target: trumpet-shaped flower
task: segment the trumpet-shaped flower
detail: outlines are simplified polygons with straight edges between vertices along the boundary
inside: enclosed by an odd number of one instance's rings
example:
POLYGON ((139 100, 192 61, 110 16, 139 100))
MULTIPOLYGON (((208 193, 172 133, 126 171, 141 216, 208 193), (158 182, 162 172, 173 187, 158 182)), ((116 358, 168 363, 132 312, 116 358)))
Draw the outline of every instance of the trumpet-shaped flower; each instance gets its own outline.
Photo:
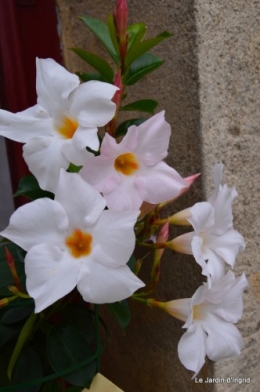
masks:
POLYGON ((19 208, 12 216, 9 226, 0 234, 17 244, 28 252, 25 258, 26 285, 29 294, 35 300, 36 312, 39 312, 67 294, 76 287, 86 301, 94 303, 107 303, 123 300, 144 285, 131 271, 126 264, 134 250, 135 242, 134 227, 139 211, 120 212, 104 210, 106 204, 104 199, 93 187, 88 184, 77 174, 66 173, 62 168, 54 201, 47 198, 36 200, 19 208))
POLYGON ((25 144, 23 148, 24 158, 30 170, 34 174, 42 188, 54 192, 58 181, 60 168, 67 169, 71 161, 76 165, 82 165, 93 155, 86 150, 87 146, 94 150, 99 149, 99 142, 97 134, 97 127, 103 126, 112 119, 115 113, 116 105, 110 101, 118 88, 107 83, 92 81, 80 85, 79 78, 66 70, 52 59, 36 59, 36 67, 37 75, 36 79, 37 105, 18 113, 11 113, 0 109, 0 135, 25 144))
POLYGON ((243 273, 238 279, 231 270, 223 278, 218 281, 213 282, 210 290, 206 283, 199 287, 191 299, 183 299, 170 301, 166 303, 151 303, 151 305, 157 306, 162 308, 173 316, 185 322, 184 326, 187 330, 179 341, 178 350, 179 357, 182 363, 186 368, 195 372, 194 378, 202 367, 205 361, 205 356, 214 361, 239 355, 243 346, 243 341, 240 333, 235 325, 242 316, 243 309, 242 294, 247 285, 247 279, 243 273))
POLYGON ((164 110, 138 126, 131 126, 128 130, 127 134, 119 144, 110 136, 106 133, 101 146, 101 155, 90 159, 80 172, 83 178, 103 194, 107 202, 108 207, 114 210, 125 210, 138 209, 144 201, 154 204, 169 200, 178 195, 181 189, 188 186, 185 180, 172 168, 162 161, 167 155, 167 151, 170 135, 170 127, 164 118, 164 110))
POLYGON ((244 239, 240 233, 233 229, 232 203, 237 194, 235 188, 230 188, 226 185, 222 186, 220 185, 222 174, 222 165, 219 164, 214 166, 214 177, 216 189, 207 202, 196 203, 194 206, 176 214, 175 219, 179 219, 182 223, 189 222, 194 227, 194 232, 184 234, 174 239, 169 243, 169 247, 182 253, 193 254, 197 262, 202 268, 202 273, 208 277, 209 286, 212 280, 219 280, 225 273, 225 262, 233 268, 237 254, 244 250, 245 246, 244 239))

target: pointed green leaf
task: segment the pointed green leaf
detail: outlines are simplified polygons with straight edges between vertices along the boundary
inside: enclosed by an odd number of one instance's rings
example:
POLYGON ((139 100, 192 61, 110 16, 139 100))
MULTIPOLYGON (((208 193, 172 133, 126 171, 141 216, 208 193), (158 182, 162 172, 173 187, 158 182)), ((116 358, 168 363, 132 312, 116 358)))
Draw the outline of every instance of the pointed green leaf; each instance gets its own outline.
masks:
POLYGON ((116 130, 115 135, 116 138, 120 136, 124 136, 127 132, 128 128, 133 125, 137 125, 136 126, 146 121, 146 118, 136 118, 128 120, 127 120, 122 123, 118 126, 116 130))
POLYGON ((138 24, 133 24, 128 26, 127 30, 128 38, 128 53, 134 45, 142 40, 146 33, 147 27, 145 24, 146 23, 136 23, 138 24))
POLYGON ((102 43, 107 50, 110 55, 114 60, 117 64, 119 61, 119 57, 117 54, 111 39, 107 25, 103 22, 97 19, 84 16, 79 17, 86 25, 97 37, 102 43))
POLYGON ((154 55, 149 53, 145 53, 134 62, 131 66, 127 74, 124 79, 124 84, 128 85, 132 85, 134 84, 140 79, 160 66, 164 63, 164 60, 163 60, 158 57, 154 55))
POLYGON ((126 57, 126 65, 129 66, 138 58, 145 53, 158 44, 163 40, 172 36, 169 32, 165 31, 153 38, 140 42, 135 42, 135 44, 132 44, 131 48, 132 49, 128 51, 128 53, 126 57))
POLYGON ((73 51, 80 57, 89 64, 95 69, 104 77, 107 82, 112 83, 113 83, 113 79, 114 75, 113 70, 106 60, 92 53, 82 49, 78 48, 71 48, 72 52, 73 51))
POLYGON ((86 82, 92 80, 96 80, 106 82, 106 79, 99 73, 88 73, 80 72, 76 72, 77 76, 78 75, 82 82, 86 82))
POLYGON ((154 111, 157 106, 158 106, 158 102, 154 100, 150 99, 142 99, 144 100, 139 100, 131 103, 120 108, 120 110, 129 111, 138 111, 150 113, 150 114, 154 114, 154 111))
POLYGON ((13 195, 15 197, 20 196, 24 196, 29 198, 30 199, 34 200, 39 198, 46 197, 53 199, 54 199, 54 197, 53 193, 46 191, 45 191, 41 189, 37 180, 33 175, 29 175, 22 178, 19 184, 17 192, 13 195))
POLYGON ((136 259, 134 255, 132 255, 127 263, 128 267, 132 270, 130 271, 133 271, 136 263, 136 259))
POLYGON ((107 304, 107 307, 110 312, 123 330, 124 330, 131 320, 131 314, 129 306, 127 300, 122 300, 124 301, 116 302, 111 304, 107 304))
MULTIPOLYGON (((43 372, 40 358, 38 354, 33 348, 29 347, 25 347, 22 351, 18 359, 14 370, 13 381, 16 384, 23 383, 42 378, 43 372)), ((38 392, 42 386, 39 384, 34 386, 22 388, 19 388, 19 392, 38 392)))
POLYGON ((117 37, 116 30, 114 22, 114 19, 112 15, 109 15, 107 21, 107 25, 110 37, 116 52, 118 55, 119 57, 119 49, 117 37))
POLYGON ((9 326, 1 325, 0 323, 0 347, 2 346, 10 340, 16 335, 19 333, 20 329, 21 328, 17 325, 13 326, 9 326))
POLYGON ((32 313, 25 323, 21 331, 11 357, 8 367, 7 374, 10 381, 12 372, 20 353, 28 339, 30 337, 35 325, 36 321, 38 317, 38 314, 32 313))
MULTIPOLYGON (((92 356, 93 352, 91 347, 88 342, 82 334, 76 327, 64 323, 63 325, 55 326, 47 338, 47 351, 50 364, 55 371, 61 371, 71 367, 92 356)), ((96 372, 96 363, 94 361, 89 364, 70 373, 63 377, 65 380, 73 385, 82 387, 90 383, 96 372)))
POLYGON ((9 325, 14 324, 26 318, 33 312, 35 307, 34 303, 28 302, 28 300, 24 299, 23 302, 24 302, 24 306, 20 306, 16 308, 11 308, 9 307, 5 308, 5 312, 1 318, 1 323, 5 325, 9 325))
MULTIPOLYGON (((57 380, 53 380, 51 381, 50 381, 44 384, 44 385, 41 390, 41 392, 60 392, 60 387, 57 380)), ((68 391, 68 389, 65 390, 68 391)), ((78 391, 80 392, 80 390, 78 391)))

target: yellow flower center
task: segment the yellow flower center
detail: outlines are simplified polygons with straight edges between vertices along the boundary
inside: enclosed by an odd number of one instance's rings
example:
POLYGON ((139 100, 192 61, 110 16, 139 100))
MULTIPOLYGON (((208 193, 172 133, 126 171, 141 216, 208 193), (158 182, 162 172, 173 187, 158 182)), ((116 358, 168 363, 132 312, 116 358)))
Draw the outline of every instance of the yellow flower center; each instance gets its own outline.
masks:
POLYGON ((73 257, 78 258, 80 257, 89 255, 91 252, 91 248, 92 238, 91 234, 83 232, 79 229, 74 229, 73 233, 69 236, 67 237, 65 242, 69 249, 73 257))
POLYGON ((57 128, 58 132, 66 139, 71 139, 76 131, 78 127, 78 123, 76 119, 68 117, 64 117, 64 118, 60 126, 58 127, 57 128))
POLYGON ((203 319, 204 311, 204 305, 202 304, 198 305, 193 305, 193 320, 201 320, 203 319))
POLYGON ((132 153, 126 153, 118 156, 115 160, 114 165, 115 169, 125 175, 129 175, 133 174, 137 169, 138 171, 139 166, 134 154, 132 153))

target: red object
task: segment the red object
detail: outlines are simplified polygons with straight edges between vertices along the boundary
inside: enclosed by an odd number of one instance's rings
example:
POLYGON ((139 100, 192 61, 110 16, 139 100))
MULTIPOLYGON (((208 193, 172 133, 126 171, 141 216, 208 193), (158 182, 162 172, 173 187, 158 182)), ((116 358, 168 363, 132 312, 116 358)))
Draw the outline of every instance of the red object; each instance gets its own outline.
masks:
MULTIPOLYGON (((53 57, 57 62, 62 63, 62 58, 58 33, 58 20, 56 10, 55 0, 0 0, 0 74, 1 108, 13 112, 22 111, 36 103, 36 98, 35 83, 36 77, 35 58, 37 57, 44 58, 53 57)), ((20 179, 26 174, 28 174, 28 168, 22 157, 22 145, 8 140, 7 147, 13 191, 16 192, 20 179)), ((22 200, 15 199, 16 206, 22 204, 22 200)))

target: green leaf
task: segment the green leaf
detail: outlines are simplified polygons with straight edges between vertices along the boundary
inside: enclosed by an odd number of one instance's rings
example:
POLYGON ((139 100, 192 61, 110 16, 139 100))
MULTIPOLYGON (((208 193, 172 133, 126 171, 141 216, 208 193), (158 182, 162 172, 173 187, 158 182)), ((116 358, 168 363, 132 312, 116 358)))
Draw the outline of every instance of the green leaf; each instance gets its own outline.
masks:
POLYGON ((13 195, 14 197, 21 196, 25 196, 33 200, 44 197, 48 197, 49 198, 54 199, 54 197, 53 193, 46 191, 42 190, 39 185, 37 180, 33 175, 29 175, 22 178, 19 184, 17 192, 13 195))
MULTIPOLYGON (((57 381, 58 380, 53 380, 48 382, 42 387, 41 392, 60 392, 60 387, 57 381)), ((66 391, 68 391, 67 388, 66 391)))
POLYGON ((118 54, 117 54, 111 39, 107 25, 103 22, 97 19, 84 16, 79 17, 86 25, 96 36, 101 42, 107 50, 110 55, 114 60, 117 64, 119 62, 119 58, 118 54))
POLYGON ((20 321, 25 319, 27 317, 33 312, 35 307, 33 303, 29 303, 27 306, 26 302, 29 300, 25 299, 23 301, 25 306, 21 306, 16 308, 4 308, 6 309, 2 317, 1 318, 1 323, 5 325, 13 324, 20 321))
POLYGON ((105 80, 109 83, 113 83, 114 74, 113 70, 106 60, 88 51, 78 48, 71 48, 72 52, 73 51, 80 57, 89 64, 100 73, 105 80))
POLYGON ((128 53, 134 45, 142 40, 146 33, 147 27, 145 24, 146 23, 140 22, 142 23, 133 24, 128 26, 127 30, 128 38, 128 53))
POLYGON ((10 340, 16 335, 19 333, 20 329, 20 327, 16 325, 17 326, 9 326, 1 325, 0 323, 0 347, 7 343, 10 340))
POLYGON ((132 255, 127 263, 128 267, 132 270, 130 271, 133 271, 136 263, 136 259, 134 255, 132 255))
POLYGON ((81 169, 83 166, 77 166, 71 163, 70 162, 69 168, 67 170, 68 172, 73 173, 78 173, 81 169))
POLYGON ((63 310, 62 314, 66 323, 71 324, 77 328, 84 336, 86 340, 90 345, 92 344, 94 339, 95 339, 95 330, 93 317, 91 313, 84 306, 84 308, 79 304, 80 305, 72 304, 68 304, 63 310))
POLYGON ((114 22, 114 19, 112 15, 109 15, 107 19, 107 25, 110 37, 116 52, 119 56, 119 47, 117 37, 116 30, 114 22))
MULTIPOLYGON (((93 352, 88 342, 78 329, 71 325, 65 325, 56 326, 48 336, 47 339, 47 351, 50 364, 55 371, 60 371, 71 367, 92 356, 93 352)), ((83 387, 89 384, 96 372, 96 363, 94 361, 89 364, 63 377, 68 382, 75 386, 83 387)))
POLYGON ((145 53, 134 62, 131 66, 129 70, 124 78, 124 84, 128 85, 132 85, 147 74, 151 72, 160 66, 164 63, 164 60, 163 60, 158 57, 154 55, 149 53, 145 53))
POLYGON ((150 114, 154 114, 154 111, 157 106, 158 106, 158 102, 154 100, 150 99, 142 99, 144 100, 139 100, 126 105, 120 108, 120 110, 129 111, 140 111, 150 113, 150 114))
POLYGON ((139 126, 137 125, 139 125, 145 121, 146 121, 146 118, 136 118, 128 120, 127 120, 120 124, 117 128, 115 133, 115 137, 124 136, 127 132, 128 128, 133 125, 139 126))
POLYGON ((135 42, 135 44, 131 46, 131 50, 129 50, 127 55, 126 58, 126 65, 129 66, 138 58, 145 53, 158 44, 163 40, 172 36, 169 32, 165 31, 153 38, 140 42, 135 42))
POLYGON ((114 304, 107 304, 107 307, 110 312, 123 330, 124 330, 131 320, 131 314, 129 306, 127 301, 125 300, 122 301, 113 303, 114 304))
POLYGON ((106 82, 106 79, 99 73, 92 73, 76 72, 77 76, 78 75, 82 82, 88 82, 86 81, 96 80, 106 82))
POLYGON ((9 363, 8 366, 7 374, 9 379, 11 379, 11 375, 14 367, 21 352, 25 344, 31 335, 32 332, 34 328, 35 323, 39 315, 32 313, 25 323, 21 331, 14 349, 9 363))
MULTIPOLYGON (((22 351, 17 361, 13 374, 13 383, 23 383, 27 382, 41 378, 43 374, 41 362, 40 357, 34 349, 30 347, 25 347, 22 351)), ((19 392, 38 392, 42 386, 39 384, 37 385, 23 388, 19 389, 19 392)))

